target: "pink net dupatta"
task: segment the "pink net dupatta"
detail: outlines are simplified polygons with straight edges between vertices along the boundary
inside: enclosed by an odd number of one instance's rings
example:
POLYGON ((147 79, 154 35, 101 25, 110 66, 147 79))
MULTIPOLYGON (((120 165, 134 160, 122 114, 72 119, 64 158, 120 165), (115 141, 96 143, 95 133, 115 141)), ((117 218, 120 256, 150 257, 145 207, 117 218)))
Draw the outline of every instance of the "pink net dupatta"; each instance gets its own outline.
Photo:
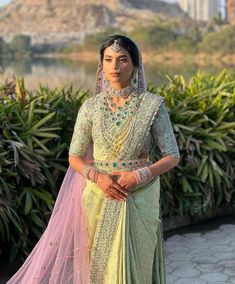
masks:
POLYGON ((65 284, 90 284, 89 260, 87 229, 84 214, 82 200, 82 195, 85 184, 84 178, 70 167, 69 167, 66 174, 59 192, 52 214, 47 227, 37 244, 20 269, 7 283, 8 284, 65 284))

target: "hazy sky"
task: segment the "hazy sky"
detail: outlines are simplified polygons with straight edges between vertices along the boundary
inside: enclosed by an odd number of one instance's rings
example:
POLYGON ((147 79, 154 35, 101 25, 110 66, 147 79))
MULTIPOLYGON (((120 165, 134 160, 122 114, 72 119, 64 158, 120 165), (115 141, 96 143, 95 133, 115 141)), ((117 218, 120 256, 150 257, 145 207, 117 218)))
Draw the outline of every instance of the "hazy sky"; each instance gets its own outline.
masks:
POLYGON ((0 0, 0 5, 2 5, 6 4, 10 2, 10 0, 0 0))

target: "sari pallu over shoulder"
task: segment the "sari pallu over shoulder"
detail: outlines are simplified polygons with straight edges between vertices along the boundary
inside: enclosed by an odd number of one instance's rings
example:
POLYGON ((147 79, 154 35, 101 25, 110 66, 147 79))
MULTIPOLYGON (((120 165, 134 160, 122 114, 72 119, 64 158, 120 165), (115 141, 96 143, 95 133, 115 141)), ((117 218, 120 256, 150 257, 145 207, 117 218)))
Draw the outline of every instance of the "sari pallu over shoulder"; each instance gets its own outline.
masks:
MULTIPOLYGON (((149 92, 146 92, 140 95, 140 105, 137 112, 134 115, 131 122, 128 126, 128 134, 122 142, 122 151, 116 154, 118 160, 132 160, 137 159, 145 143, 146 138, 151 130, 151 127, 161 105, 164 101, 164 98, 161 96, 153 94, 149 92)), ((93 134, 97 140, 100 140, 98 145, 106 145, 107 151, 110 151, 111 146, 110 142, 112 138, 106 130, 102 117, 100 117, 101 114, 98 108, 99 102, 99 95, 91 99, 93 100, 89 102, 91 109, 92 105, 94 110, 97 107, 97 111, 94 111, 92 115, 91 114, 92 119, 95 123, 95 129, 93 130, 93 134)))
POLYGON ((125 158, 129 156, 129 158, 137 158, 141 152, 142 148, 145 143, 145 139, 148 135, 151 129, 154 119, 157 114, 161 104, 164 102, 164 98, 161 96, 153 94, 149 92, 147 92, 140 95, 141 99, 140 106, 136 115, 134 119, 133 129, 133 133, 128 138, 125 149, 122 153, 120 159, 125 158))

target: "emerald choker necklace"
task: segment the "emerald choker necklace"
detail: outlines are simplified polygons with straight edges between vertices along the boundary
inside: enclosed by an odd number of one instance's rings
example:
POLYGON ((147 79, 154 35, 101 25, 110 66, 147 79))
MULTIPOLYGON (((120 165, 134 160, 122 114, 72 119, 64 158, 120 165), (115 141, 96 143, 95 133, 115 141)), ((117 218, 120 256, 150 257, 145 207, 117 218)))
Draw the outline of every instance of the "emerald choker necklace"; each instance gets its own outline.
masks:
POLYGON ((131 86, 128 86, 124 88, 120 89, 116 89, 110 86, 104 91, 109 95, 113 97, 127 97, 131 94, 133 90, 133 86, 129 85, 131 86))

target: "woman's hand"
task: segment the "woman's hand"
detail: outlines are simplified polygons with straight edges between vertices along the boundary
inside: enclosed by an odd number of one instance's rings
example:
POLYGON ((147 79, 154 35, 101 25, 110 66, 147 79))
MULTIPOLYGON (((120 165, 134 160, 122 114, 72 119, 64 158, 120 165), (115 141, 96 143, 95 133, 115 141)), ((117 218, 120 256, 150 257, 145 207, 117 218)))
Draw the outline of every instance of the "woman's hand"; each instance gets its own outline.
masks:
POLYGON ((115 180, 115 177, 119 185, 123 187, 124 189, 128 190, 136 186, 137 186, 137 181, 134 173, 132 172, 127 171, 124 171, 120 172, 114 172, 111 174, 114 178, 115 180))
POLYGON ((105 195, 110 197, 113 199, 121 201, 125 201, 127 197, 128 194, 126 190, 118 183, 108 174, 99 173, 97 181, 97 184, 100 188, 105 194, 105 195))

